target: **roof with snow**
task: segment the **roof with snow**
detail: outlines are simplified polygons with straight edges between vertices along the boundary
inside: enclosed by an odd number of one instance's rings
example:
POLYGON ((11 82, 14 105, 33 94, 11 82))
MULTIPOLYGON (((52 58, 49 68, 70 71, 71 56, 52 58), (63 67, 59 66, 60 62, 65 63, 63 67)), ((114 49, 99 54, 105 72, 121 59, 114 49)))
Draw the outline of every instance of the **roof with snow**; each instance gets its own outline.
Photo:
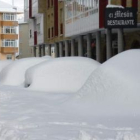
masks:
POLYGON ((0 13, 6 12, 9 13, 19 13, 17 14, 23 13, 23 10, 17 7, 7 3, 0 0, 0 13))

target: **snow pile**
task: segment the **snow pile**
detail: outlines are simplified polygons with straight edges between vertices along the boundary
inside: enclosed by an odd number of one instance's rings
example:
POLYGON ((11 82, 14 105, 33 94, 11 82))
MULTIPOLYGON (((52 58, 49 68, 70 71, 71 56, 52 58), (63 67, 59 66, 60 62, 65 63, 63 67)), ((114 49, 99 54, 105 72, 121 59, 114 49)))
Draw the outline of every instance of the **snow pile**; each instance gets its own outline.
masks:
POLYGON ((48 59, 36 58, 25 58, 23 59, 22 59, 15 61, 9 65, 4 68, 1 72, 0 75, 0 84, 3 85, 10 85, 15 86, 23 84, 25 80, 25 73, 27 69, 46 60, 48 59))
POLYGON ((4 68, 8 65, 14 61, 10 60, 2 60, 4 61, 0 61, 0 72, 1 72, 3 68, 4 68))
POLYGON ((76 114, 79 109, 79 114, 83 114, 83 110, 84 111, 86 115, 99 116, 114 116, 115 118, 118 116, 128 117, 128 116, 133 118, 134 117, 135 119, 140 116, 140 108, 139 110, 140 102, 140 60, 140 50, 131 50, 122 53, 112 58, 103 64, 93 72, 85 84, 77 94, 75 95, 73 103, 71 101, 70 104, 74 104, 73 105, 74 110, 69 110, 70 111, 75 111, 76 114), (91 105, 92 107, 92 112, 90 109, 91 105))
MULTIPOLYGON (((82 88, 74 94, 73 93, 65 94, 70 91, 62 92, 57 93, 53 92, 44 92, 25 89, 21 87, 7 86, 0 86, 0 139, 3 140, 140 140, 140 108, 139 110, 140 102, 140 87, 139 89, 140 81, 140 62, 139 64, 140 56, 140 50, 130 50, 122 53, 112 58, 100 66, 97 62, 84 58, 63 58, 53 59, 28 69, 26 77, 31 76, 31 86, 35 86, 40 90, 41 84, 48 86, 48 81, 46 79, 50 73, 53 81, 57 80, 59 72, 62 79, 67 79, 67 83, 71 88, 77 79, 81 82, 82 76, 87 77, 85 73, 90 71, 92 73, 82 88), (73 81, 71 74, 75 75, 73 81), (45 80, 41 78, 45 75, 45 80), (38 79, 40 83, 35 83, 38 79), (33 75, 29 74, 33 71, 33 75), (79 72, 80 76, 78 77, 79 72)), ((64 82, 63 84, 65 89, 64 82)))
POLYGON ((29 88, 30 89, 34 90, 50 92, 54 92, 63 93, 63 92, 67 93, 72 93, 78 91, 83 85, 88 78, 91 73, 100 65, 99 63, 91 59, 82 57, 67 57, 63 58, 59 58, 53 59, 49 61, 45 62, 30 69, 26 72, 26 78, 25 83, 26 85, 30 85, 29 88))

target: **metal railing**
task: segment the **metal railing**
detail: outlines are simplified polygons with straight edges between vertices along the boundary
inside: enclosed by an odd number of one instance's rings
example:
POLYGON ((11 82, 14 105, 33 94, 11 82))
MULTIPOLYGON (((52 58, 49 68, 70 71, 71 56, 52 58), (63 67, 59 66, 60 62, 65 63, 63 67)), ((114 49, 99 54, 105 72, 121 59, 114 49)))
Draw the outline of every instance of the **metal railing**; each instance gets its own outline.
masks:
POLYGON ((81 13, 75 16, 73 16, 70 18, 66 19, 66 24, 72 23, 71 22, 85 17, 98 13, 99 11, 98 7, 95 7, 97 8, 90 9, 87 11, 81 13))

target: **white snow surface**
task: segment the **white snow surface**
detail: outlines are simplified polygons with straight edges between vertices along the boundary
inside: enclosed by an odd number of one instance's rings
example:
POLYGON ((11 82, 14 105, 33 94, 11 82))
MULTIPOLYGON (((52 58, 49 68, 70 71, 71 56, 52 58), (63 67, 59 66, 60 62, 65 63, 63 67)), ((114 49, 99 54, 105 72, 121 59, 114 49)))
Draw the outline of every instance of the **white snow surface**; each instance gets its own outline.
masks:
POLYGON ((109 4, 105 7, 108 8, 125 8, 121 5, 117 5, 109 4))
POLYGON ((18 86, 23 84, 25 80, 25 73, 27 69, 35 65, 47 60, 46 58, 23 58, 25 59, 20 59, 15 61, 7 66, 1 71, 0 76, 0 85, 7 85, 18 86))
MULTIPOLYGON (((82 88, 78 92, 66 94, 65 93, 45 92, 29 90, 28 88, 9 86, 0 86, 0 140, 140 140, 140 108, 139 110, 140 103, 139 99, 140 87, 139 89, 140 75, 139 73, 140 69, 140 50, 130 50, 122 53, 112 58, 106 62, 95 69, 89 77, 82 88)), ((52 61, 47 61, 50 63, 52 61)))
POLYGON ((68 93, 72 92, 73 93, 79 90, 84 84, 88 78, 91 73, 101 64, 98 62, 88 58, 80 57, 64 57, 66 58, 61 58, 51 59, 51 60, 40 64, 35 66, 34 67, 27 70, 26 75, 26 79, 25 81, 26 85, 30 85, 29 88, 29 89, 34 90, 50 92, 67 93, 68 91, 68 93))
POLYGON ((9 64, 13 62, 12 60, 0 60, 0 71, 1 73, 2 69, 9 65, 9 64))
MULTIPOLYGON (((122 53, 112 58, 103 64, 99 67, 92 73, 87 81, 74 97, 73 106, 75 112, 77 113, 79 109, 79 105, 84 103, 84 106, 86 113, 95 116, 101 115, 108 116, 124 116, 122 117, 128 116, 134 118, 138 116, 140 116, 139 102, 140 96, 140 72, 139 74, 140 68, 140 62, 139 64, 140 56, 140 50, 130 50, 122 53), (89 105, 91 106, 92 104, 92 109, 95 110, 98 108, 96 112, 97 113, 88 111, 89 105), (78 110, 75 109, 78 108, 78 110)), ((83 110, 82 106, 81 109, 83 110)))

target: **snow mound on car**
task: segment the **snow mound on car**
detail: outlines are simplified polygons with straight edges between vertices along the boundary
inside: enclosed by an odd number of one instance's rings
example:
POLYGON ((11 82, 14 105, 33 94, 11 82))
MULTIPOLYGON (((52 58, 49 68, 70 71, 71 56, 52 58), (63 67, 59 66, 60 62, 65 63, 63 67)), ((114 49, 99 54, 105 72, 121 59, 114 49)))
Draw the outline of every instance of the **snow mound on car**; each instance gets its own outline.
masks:
POLYGON ((49 61, 45 62, 30 69, 26 72, 26 79, 25 83, 26 85, 30 85, 29 88, 29 89, 41 91, 52 92, 60 92, 58 93, 67 92, 74 92, 78 91, 88 78, 91 73, 100 65, 99 63, 91 59, 82 57, 62 57, 64 58, 59 58, 53 59, 49 61))
POLYGON ((10 60, 3 60, 1 61, 0 59, 0 72, 1 72, 3 68, 4 68, 8 65, 14 61, 10 60))
POLYGON ((26 58, 18 60, 17 60, 12 63, 4 68, 1 72, 0 75, 0 84, 3 85, 8 85, 17 86, 23 84, 25 79, 25 71, 29 68, 37 64, 47 60, 48 59, 36 58, 26 58))
MULTIPOLYGON (((87 116, 89 114, 95 116, 120 116, 120 115, 132 117, 139 115, 140 115, 140 108, 139 110, 140 102, 140 50, 130 50, 119 54, 105 62, 92 73, 89 78, 85 84, 74 97, 74 103, 69 103, 72 104, 76 114, 77 113, 79 109, 79 114, 84 114, 81 112, 85 111, 87 116), (90 110, 91 106, 93 111, 90 110), (82 110, 80 110, 81 107, 82 110)), ((73 111, 72 109, 69 111, 73 111)))

